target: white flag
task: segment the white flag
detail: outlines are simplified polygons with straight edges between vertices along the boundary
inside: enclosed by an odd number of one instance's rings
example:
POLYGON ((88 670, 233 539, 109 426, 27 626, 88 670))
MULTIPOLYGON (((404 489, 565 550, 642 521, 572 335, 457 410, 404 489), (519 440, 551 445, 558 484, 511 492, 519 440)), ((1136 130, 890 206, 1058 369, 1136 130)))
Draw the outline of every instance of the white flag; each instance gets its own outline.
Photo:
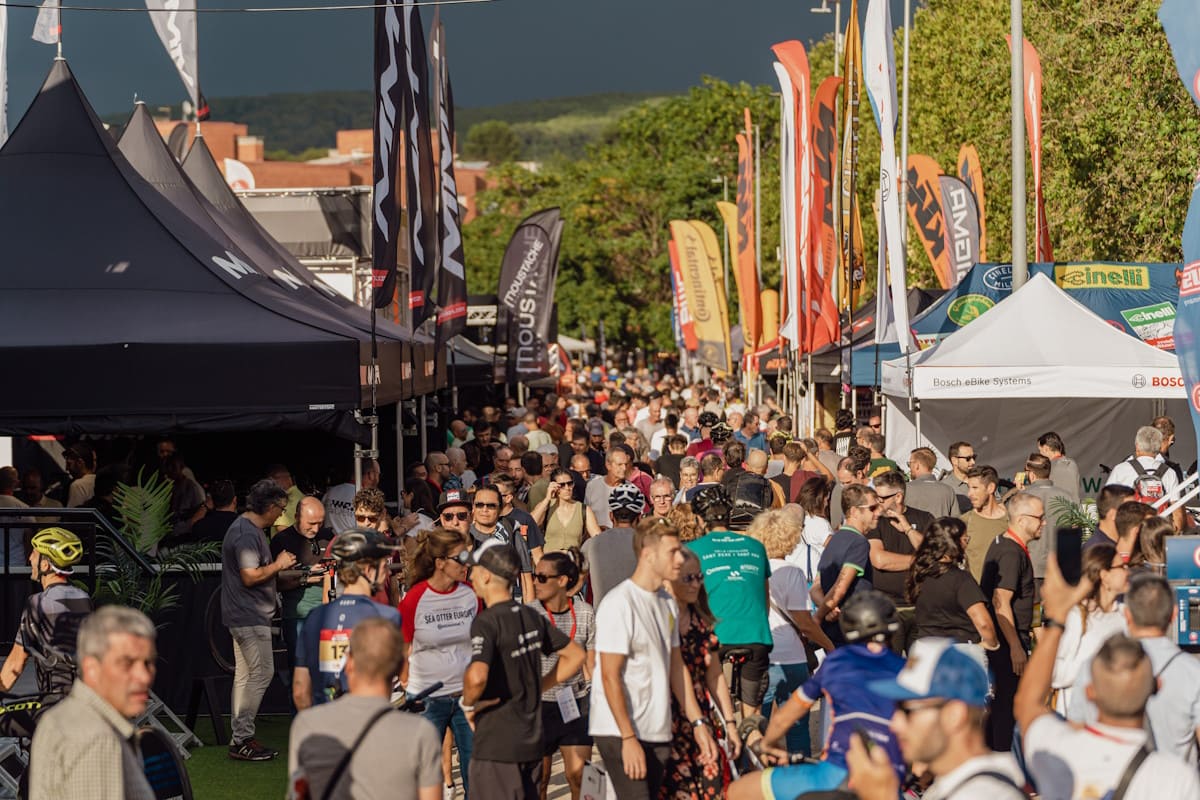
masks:
POLYGON ((200 111, 203 104, 198 81, 196 0, 145 0, 151 21, 189 94, 193 107, 200 111))
POLYGON ((863 37, 863 66, 864 81, 876 117, 881 139, 880 187, 882 193, 880 213, 886 235, 891 301, 901 352, 906 353, 915 349, 907 311, 906 267, 904 245, 900 234, 902 201, 899 195, 898 168, 895 146, 896 110, 896 90, 895 65, 889 5, 887 0, 870 0, 866 16, 863 37))
POLYGON ((0 146, 8 139, 7 112, 7 95, 8 91, 7 76, 7 33, 8 19, 7 6, 0 5, 0 146))
POLYGON ((59 44, 61 32, 60 9, 60 0, 44 0, 39 10, 32 35, 33 40, 48 44, 59 44))
POLYGON ((796 309, 802 309, 797 265, 796 191, 795 104, 794 87, 786 70, 781 63, 775 61, 774 66, 780 85, 783 104, 783 117, 781 151, 781 236, 783 240, 781 270, 783 278, 781 282, 788 312, 780 327, 780 336, 789 343, 790 350, 797 350, 799 343, 799 314, 796 309))
POLYGON ((236 159, 225 158, 224 162, 226 183, 234 190, 247 190, 256 188, 256 182, 253 174, 247 165, 236 159))

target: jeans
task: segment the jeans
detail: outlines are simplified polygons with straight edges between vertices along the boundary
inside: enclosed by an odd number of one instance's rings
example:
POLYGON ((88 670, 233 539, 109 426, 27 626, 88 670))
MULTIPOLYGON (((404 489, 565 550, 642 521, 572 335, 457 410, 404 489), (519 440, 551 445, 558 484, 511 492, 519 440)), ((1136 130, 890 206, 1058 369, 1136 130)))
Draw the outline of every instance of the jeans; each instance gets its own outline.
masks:
MULTIPOLYGON (((806 681, 809 675, 807 663, 782 664, 771 663, 768 672, 768 683, 762 711, 764 717, 769 721, 772 713, 773 705, 777 703, 781 708, 788 700, 794 691, 806 681)), ((809 755, 811 751, 811 740, 807 716, 797 721, 788 731, 785 738, 787 750, 791 753, 798 753, 809 755)))
POLYGON ((255 736, 255 719, 263 697, 271 682, 274 672, 274 664, 271 631, 270 627, 265 625, 231 627, 235 660, 235 671, 231 697, 232 743, 239 744, 255 736))
POLYGON ((424 702, 425 708, 422 716, 433 724, 437 730, 439 743, 444 738, 447 728, 451 729, 455 745, 459 751, 460 769, 463 782, 464 797, 469 797, 468 776, 471 757, 473 749, 473 733, 463 711, 459 706, 457 696, 428 697, 424 702))

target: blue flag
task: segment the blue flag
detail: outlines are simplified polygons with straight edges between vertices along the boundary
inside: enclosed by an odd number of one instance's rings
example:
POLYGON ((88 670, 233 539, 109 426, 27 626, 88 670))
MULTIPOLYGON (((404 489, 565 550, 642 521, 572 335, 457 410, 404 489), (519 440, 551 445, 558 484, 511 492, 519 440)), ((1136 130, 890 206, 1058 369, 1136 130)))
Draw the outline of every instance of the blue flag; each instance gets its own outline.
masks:
POLYGON ((1159 19, 1167 35, 1181 79, 1196 102, 1200 105, 1200 14, 1197 10, 1195 0, 1164 0, 1159 10, 1159 19))

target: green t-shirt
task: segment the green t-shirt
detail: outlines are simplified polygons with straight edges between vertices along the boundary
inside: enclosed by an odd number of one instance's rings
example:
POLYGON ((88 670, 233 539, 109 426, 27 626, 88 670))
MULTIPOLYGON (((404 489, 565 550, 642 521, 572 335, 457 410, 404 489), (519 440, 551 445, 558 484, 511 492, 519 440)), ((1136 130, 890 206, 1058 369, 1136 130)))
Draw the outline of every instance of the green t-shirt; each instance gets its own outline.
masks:
POLYGON ((771 573, 765 548, 758 540, 732 531, 714 531, 686 545, 699 557, 710 606, 717 619, 715 634, 723 645, 759 644, 773 645, 768 616, 767 581, 771 573))

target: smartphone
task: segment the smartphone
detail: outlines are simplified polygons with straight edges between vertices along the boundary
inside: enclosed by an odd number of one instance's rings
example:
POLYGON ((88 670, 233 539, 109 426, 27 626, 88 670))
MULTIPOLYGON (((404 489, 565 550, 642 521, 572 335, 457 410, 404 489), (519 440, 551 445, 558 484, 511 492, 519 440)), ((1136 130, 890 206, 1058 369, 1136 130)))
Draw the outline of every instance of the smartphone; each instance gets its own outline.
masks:
POLYGON ((1066 582, 1073 586, 1080 582, 1082 573, 1082 529, 1077 527, 1058 527, 1055 533, 1055 552, 1059 568, 1066 582))

